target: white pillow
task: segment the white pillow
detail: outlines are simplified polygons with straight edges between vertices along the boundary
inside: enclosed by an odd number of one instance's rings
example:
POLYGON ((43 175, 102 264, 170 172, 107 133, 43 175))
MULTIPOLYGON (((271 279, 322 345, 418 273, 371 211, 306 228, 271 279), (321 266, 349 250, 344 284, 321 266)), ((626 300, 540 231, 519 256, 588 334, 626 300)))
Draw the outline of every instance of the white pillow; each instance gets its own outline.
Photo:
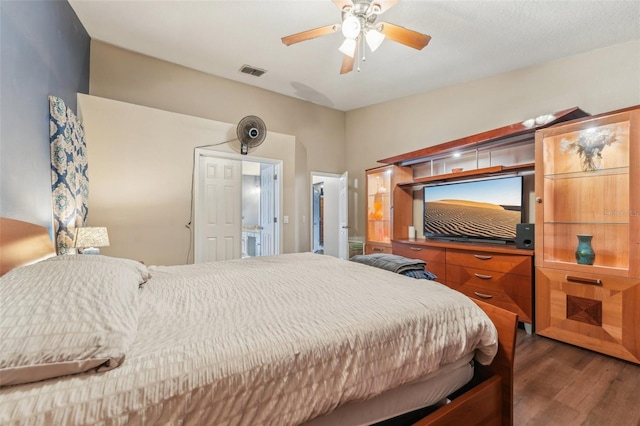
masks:
POLYGON ((137 331, 139 286, 150 277, 146 267, 138 262, 96 255, 57 256, 35 264, 14 269, 0 278, 0 386, 28 383, 60 376, 91 371, 105 371, 115 368, 122 363, 137 331))
POLYGON ((99 262, 113 264, 118 264, 129 269, 133 272, 140 275, 141 284, 147 281, 151 276, 150 272, 146 266, 142 263, 131 259, 111 257, 102 255, 63 255, 61 256, 53 256, 45 260, 49 262, 89 262, 94 263, 99 262))

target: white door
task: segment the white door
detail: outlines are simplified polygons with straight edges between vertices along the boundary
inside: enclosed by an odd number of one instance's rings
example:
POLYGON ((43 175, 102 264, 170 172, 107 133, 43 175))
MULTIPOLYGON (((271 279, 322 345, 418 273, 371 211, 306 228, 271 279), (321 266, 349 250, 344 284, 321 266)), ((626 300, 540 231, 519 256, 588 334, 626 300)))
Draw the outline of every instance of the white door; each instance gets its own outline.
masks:
POLYGON ((348 223, 348 172, 346 172, 339 177, 339 195, 338 206, 339 214, 338 212, 339 232, 339 258, 347 260, 349 256, 348 237, 349 237, 348 232, 349 228, 348 223))
POLYGON ((241 258, 242 172, 241 161, 228 159, 209 157, 200 155, 198 176, 194 222, 194 263, 213 261, 241 258))
POLYGON ((271 164, 261 164, 260 179, 261 183, 260 190, 260 252, 255 254, 258 256, 267 256, 277 254, 275 242, 276 242, 276 209, 275 184, 276 180, 275 165, 271 164))

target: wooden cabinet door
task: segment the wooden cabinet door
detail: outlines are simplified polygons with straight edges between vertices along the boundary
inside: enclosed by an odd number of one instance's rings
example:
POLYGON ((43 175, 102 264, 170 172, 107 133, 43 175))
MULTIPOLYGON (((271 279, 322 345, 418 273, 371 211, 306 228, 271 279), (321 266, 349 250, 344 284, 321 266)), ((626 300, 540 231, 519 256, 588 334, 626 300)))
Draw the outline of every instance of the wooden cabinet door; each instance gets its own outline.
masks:
POLYGON ((632 279, 554 269, 538 268, 536 275, 536 328, 538 334, 637 363, 640 363, 640 287, 640 278, 632 279))
POLYGON ((553 127, 536 132, 536 238, 536 266, 581 272, 603 274, 629 278, 640 277, 640 192, 637 187, 640 176, 640 108, 632 108, 621 112, 592 117, 560 126, 553 127), (575 253, 580 235, 589 235, 596 258, 588 264, 578 261, 575 253))
POLYGON ((408 227, 412 222, 412 192, 398 187, 398 182, 405 182, 412 179, 411 169, 406 167, 392 166, 384 166, 366 170, 366 237, 367 245, 371 250, 367 249, 367 253, 391 253, 391 240, 395 238, 407 238, 408 227))

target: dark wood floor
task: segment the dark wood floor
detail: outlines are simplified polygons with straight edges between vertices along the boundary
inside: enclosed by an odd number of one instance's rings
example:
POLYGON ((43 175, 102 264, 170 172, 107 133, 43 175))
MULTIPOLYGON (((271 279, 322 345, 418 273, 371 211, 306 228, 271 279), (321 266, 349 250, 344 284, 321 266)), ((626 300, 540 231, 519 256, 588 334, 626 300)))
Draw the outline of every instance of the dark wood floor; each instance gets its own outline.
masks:
POLYGON ((523 330, 518 330, 515 361, 514 390, 514 426, 570 425, 617 426, 640 426, 640 366, 539 336, 526 334, 523 330))

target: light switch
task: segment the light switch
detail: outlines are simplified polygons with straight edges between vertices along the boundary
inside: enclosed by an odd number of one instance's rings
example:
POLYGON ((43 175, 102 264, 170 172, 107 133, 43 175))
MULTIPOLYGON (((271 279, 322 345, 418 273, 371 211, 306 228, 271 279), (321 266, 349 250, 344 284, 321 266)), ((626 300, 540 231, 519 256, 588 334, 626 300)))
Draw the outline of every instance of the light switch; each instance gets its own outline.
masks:
POLYGON ((283 215, 283 220, 284 224, 288 224, 289 222, 289 218, 286 214, 284 217, 283 215))

